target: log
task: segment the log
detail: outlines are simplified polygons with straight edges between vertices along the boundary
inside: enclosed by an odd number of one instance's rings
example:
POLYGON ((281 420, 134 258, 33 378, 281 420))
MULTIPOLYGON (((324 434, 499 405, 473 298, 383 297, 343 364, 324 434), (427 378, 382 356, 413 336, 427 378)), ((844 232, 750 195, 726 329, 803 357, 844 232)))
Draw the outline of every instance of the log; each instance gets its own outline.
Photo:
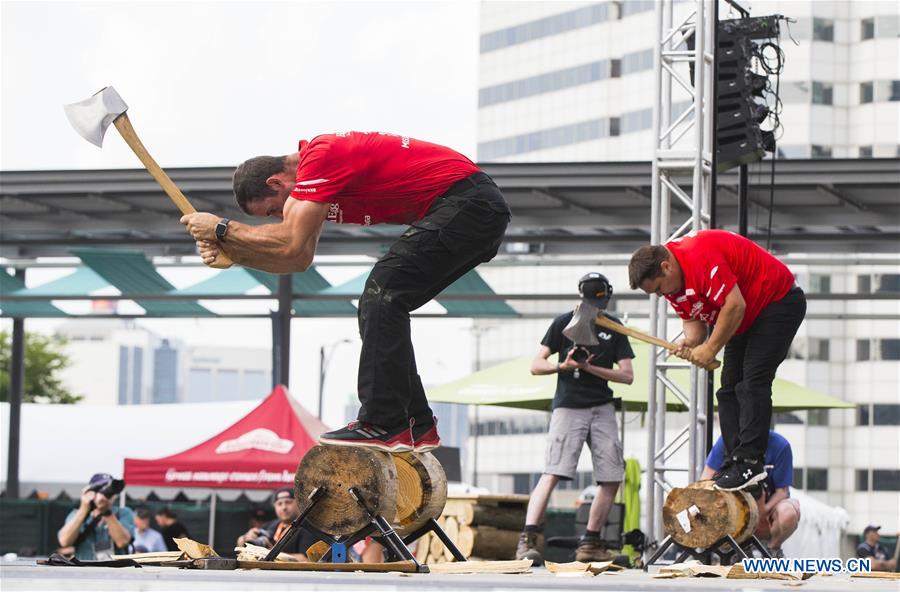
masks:
POLYGON ((399 535, 403 537, 416 531, 430 519, 440 517, 447 500, 447 484, 445 472, 437 459, 430 453, 398 453, 392 454, 398 477, 397 511, 394 525, 399 535))
POLYGON ((462 513, 458 518, 460 523, 465 525, 490 526, 501 529, 521 531, 524 527, 526 515, 526 507, 488 506, 480 504, 463 504, 462 513))
MULTIPOLYGON (((433 562, 438 562, 443 561, 443 552, 444 546, 440 539, 436 536, 432 536, 430 540, 430 553, 433 562)), ((445 525, 446 517, 440 517, 437 521, 438 525, 443 529, 445 525)))
MULTIPOLYGON (((444 531, 448 538, 455 543, 459 537, 459 524, 455 517, 445 517, 444 531)), ((449 562, 455 560, 449 549, 442 543, 444 559, 449 562)))
POLYGON ((298 466, 295 478, 295 491, 301 511, 309 505, 308 496, 317 487, 325 487, 325 494, 306 517, 310 525, 332 536, 342 536, 355 533, 370 523, 370 519, 349 493, 351 486, 356 488, 371 510, 381 515, 389 521, 394 520, 397 512, 397 469, 390 454, 360 447, 319 445, 309 450, 298 466))
POLYGON ((729 492, 715 489, 712 481, 701 481, 684 488, 674 488, 667 497, 663 509, 663 523, 666 534, 672 536, 675 541, 686 547, 701 549, 707 549, 727 534, 731 535, 738 543, 742 543, 750 537, 755 529, 758 519, 757 503, 750 494, 744 491, 729 492))
MULTIPOLYGON (((514 559, 520 531, 498 529, 490 526, 476 526, 460 525, 457 546, 466 557, 477 557, 482 559, 503 560, 514 559)), ((543 537, 539 537, 538 548, 543 546, 543 537)))
POLYGON ((416 558, 419 563, 424 564, 429 564, 428 558, 430 554, 430 540, 433 535, 431 532, 427 532, 416 541, 416 558))

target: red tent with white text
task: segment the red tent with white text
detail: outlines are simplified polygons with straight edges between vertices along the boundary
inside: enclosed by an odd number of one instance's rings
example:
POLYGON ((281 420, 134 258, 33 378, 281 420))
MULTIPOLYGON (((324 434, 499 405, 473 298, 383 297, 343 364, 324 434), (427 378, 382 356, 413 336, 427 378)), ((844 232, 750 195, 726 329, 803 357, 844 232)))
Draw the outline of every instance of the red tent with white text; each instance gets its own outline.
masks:
POLYGON ((295 401, 283 386, 278 386, 260 404, 244 417, 220 433, 190 449, 164 458, 150 460, 125 458, 124 479, 128 485, 236 489, 271 489, 293 485, 296 469, 302 456, 316 444, 319 435, 329 428, 295 401))

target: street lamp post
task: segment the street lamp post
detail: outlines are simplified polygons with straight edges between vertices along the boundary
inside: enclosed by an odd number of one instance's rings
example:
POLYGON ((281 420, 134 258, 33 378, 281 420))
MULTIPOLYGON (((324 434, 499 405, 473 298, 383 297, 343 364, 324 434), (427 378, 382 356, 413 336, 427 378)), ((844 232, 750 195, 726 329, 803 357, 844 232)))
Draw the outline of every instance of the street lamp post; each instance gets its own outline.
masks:
POLYGON ((324 346, 320 346, 319 375, 318 405, 317 410, 318 417, 321 421, 322 415, 324 387, 327 369, 336 348, 340 345, 346 343, 351 343, 351 339, 343 339, 324 346), (326 349, 328 349, 328 353, 326 355, 326 349))

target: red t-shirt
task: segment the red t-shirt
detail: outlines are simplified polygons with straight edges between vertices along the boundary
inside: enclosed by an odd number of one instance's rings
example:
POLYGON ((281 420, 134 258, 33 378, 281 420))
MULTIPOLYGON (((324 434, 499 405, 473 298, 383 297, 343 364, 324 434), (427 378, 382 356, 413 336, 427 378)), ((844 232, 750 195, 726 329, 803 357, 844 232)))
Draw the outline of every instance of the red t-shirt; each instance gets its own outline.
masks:
POLYGON ((795 278, 786 265, 750 240, 734 233, 722 230, 702 230, 664 244, 681 266, 684 278, 684 290, 666 297, 682 319, 696 319, 714 325, 727 296, 736 283, 746 303, 745 315, 735 334, 744 333, 767 305, 784 297, 794 284, 795 278))
POLYGON ((315 136, 310 142, 301 141, 299 145, 299 163, 292 198, 331 204, 327 219, 337 223, 371 224, 386 223, 408 224, 423 217, 434 199, 443 193, 454 183, 478 171, 478 167, 466 157, 446 147, 394 134, 353 131, 315 136))

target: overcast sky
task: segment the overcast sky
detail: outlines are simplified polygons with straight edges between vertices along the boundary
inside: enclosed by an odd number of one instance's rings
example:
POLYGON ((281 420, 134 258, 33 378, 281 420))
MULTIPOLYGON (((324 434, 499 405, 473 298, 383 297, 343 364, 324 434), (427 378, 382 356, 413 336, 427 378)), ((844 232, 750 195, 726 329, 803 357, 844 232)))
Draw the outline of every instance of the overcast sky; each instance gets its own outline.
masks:
POLYGON ((337 1, 249 2, 18 2, 2 0, 2 10, 2 102, 0 106, 0 170, 139 167, 139 162, 111 128, 102 151, 81 139, 68 125, 61 105, 86 98, 104 86, 113 84, 129 106, 129 116, 144 143, 161 166, 227 166, 257 154, 283 154, 295 148, 298 138, 347 129, 398 132, 448 145, 474 158, 477 97, 478 4, 474 1, 347 2, 337 1))

